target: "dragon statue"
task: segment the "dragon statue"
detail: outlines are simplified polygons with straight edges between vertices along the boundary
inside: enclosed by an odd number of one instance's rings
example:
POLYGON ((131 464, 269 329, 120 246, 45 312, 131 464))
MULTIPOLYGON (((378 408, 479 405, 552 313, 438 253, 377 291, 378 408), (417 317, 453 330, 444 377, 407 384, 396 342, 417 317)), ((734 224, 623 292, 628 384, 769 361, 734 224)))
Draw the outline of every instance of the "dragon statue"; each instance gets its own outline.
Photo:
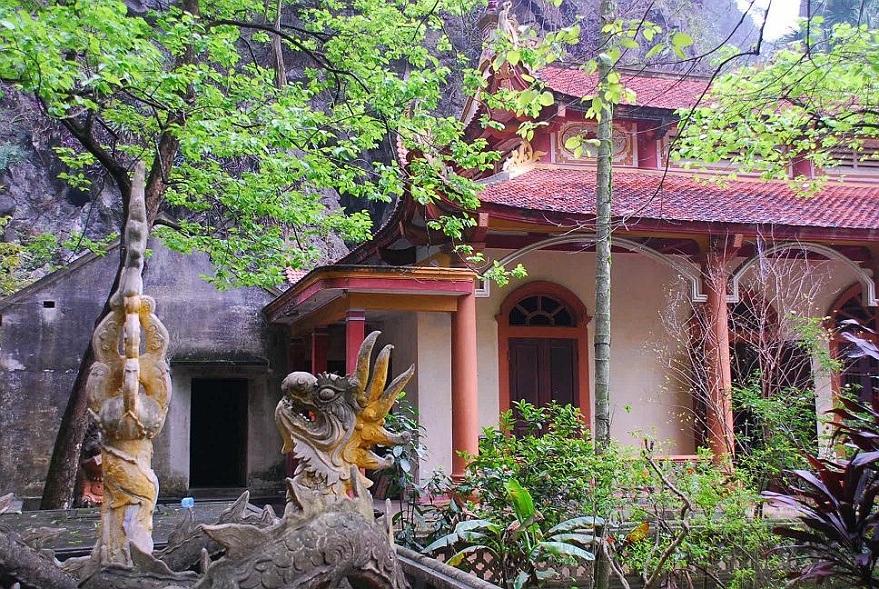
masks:
POLYGON ((282 519, 267 527, 236 523, 203 526, 204 533, 225 548, 224 556, 207 567, 204 577, 195 585, 198 589, 277 588, 330 589, 339 587, 397 589, 408 587, 395 554, 391 530, 382 528, 375 520, 368 480, 359 469, 382 469, 393 464, 393 456, 377 456, 373 447, 399 445, 408 442, 410 433, 395 434, 383 428, 386 415, 415 370, 413 366, 387 384, 391 345, 384 347, 377 357, 374 371, 370 372, 371 355, 379 332, 372 332, 361 345, 354 375, 343 376, 294 372, 286 377, 281 385, 284 394, 275 411, 276 423, 284 441, 283 453, 292 452, 300 462, 293 478, 287 480, 287 504, 282 519))
MULTIPOLYGON (((370 356, 380 332, 375 331, 366 337, 359 352, 355 373, 345 377, 324 373, 317 376, 304 372, 290 373, 282 383, 283 397, 275 410, 275 420, 284 441, 283 453, 293 453, 299 462, 294 479, 300 484, 313 489, 327 489, 340 498, 353 489, 352 466, 364 469, 383 469, 394 463, 391 455, 380 457, 371 450, 375 445, 388 446, 405 444, 409 439, 410 433, 394 434, 383 428, 385 417, 414 371, 414 365, 395 379, 385 388, 392 345, 385 346, 377 357, 374 371, 370 380, 370 356)), ((372 482, 358 472, 361 481, 367 489, 372 482)))

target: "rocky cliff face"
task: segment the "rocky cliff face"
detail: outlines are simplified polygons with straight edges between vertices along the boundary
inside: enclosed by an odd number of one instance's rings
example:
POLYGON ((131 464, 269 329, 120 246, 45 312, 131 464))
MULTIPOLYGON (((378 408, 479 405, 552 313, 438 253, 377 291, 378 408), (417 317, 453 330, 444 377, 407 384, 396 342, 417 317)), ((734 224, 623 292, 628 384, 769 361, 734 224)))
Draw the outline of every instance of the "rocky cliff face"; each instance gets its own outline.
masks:
POLYGON ((3 96, 0 100, 0 217, 12 217, 2 237, 5 241, 28 240, 44 233, 52 233, 62 242, 78 234, 97 239, 117 231, 121 220, 121 208, 117 190, 98 167, 87 171, 93 185, 88 191, 70 187, 59 175, 69 171, 52 149, 59 146, 74 147, 73 141, 67 136, 62 126, 45 115, 35 100, 8 87, 0 87, 3 96))

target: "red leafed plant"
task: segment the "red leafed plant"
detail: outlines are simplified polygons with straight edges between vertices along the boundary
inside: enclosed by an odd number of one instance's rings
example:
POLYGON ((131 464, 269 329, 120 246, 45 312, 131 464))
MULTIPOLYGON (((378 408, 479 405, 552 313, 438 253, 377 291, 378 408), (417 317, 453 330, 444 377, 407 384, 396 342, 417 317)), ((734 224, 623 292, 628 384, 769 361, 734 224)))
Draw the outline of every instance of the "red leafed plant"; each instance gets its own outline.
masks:
MULTIPOLYGON (((879 495, 879 398, 873 393, 870 403, 846 397, 842 399, 839 406, 831 411, 837 418, 834 440, 845 444, 851 451, 849 458, 830 459, 808 458, 815 472, 799 470, 793 472, 797 480, 781 493, 767 492, 763 495, 776 504, 793 510, 799 517, 802 526, 782 526, 774 529, 779 535, 792 539, 810 560, 796 576, 794 581, 820 581, 828 578, 847 582, 856 587, 879 587, 879 572, 876 565, 879 560, 879 507, 876 500, 879 495)), ((855 349, 879 359, 879 350, 874 346, 861 345, 855 349)), ((860 336, 849 335, 849 341, 860 336)))

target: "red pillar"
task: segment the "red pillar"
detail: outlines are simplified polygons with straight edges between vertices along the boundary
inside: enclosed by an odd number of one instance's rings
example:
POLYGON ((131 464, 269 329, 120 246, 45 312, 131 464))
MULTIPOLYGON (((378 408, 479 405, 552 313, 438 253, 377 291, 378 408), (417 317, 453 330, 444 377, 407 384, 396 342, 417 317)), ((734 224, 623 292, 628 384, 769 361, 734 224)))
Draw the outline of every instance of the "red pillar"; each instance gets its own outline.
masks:
POLYGON ((637 163, 639 168, 645 168, 656 169, 661 167, 660 156, 657 145, 656 128, 647 128, 643 125, 638 128, 639 129, 637 144, 638 161, 637 163))
POLYGON ((311 371, 314 375, 327 371, 328 349, 328 333, 326 327, 316 327, 312 333, 312 353, 311 371))
POLYGON ((353 374, 356 368, 357 358, 358 353, 365 337, 365 310, 361 309, 349 309, 346 313, 346 374, 353 374))
POLYGON ((727 300, 727 284, 729 276, 725 265, 726 257, 720 253, 710 253, 704 268, 703 283, 707 294, 705 336, 705 355, 708 390, 706 413, 709 447, 713 453, 717 462, 723 462, 734 453, 734 437, 732 403, 732 384, 727 300))
POLYGON ((463 450, 469 454, 476 454, 478 450, 479 429, 478 420, 477 353, 475 294, 472 293, 459 298, 457 312, 453 314, 452 337, 452 447, 453 452, 452 463, 452 478, 458 480, 462 479, 467 461, 456 453, 463 450))

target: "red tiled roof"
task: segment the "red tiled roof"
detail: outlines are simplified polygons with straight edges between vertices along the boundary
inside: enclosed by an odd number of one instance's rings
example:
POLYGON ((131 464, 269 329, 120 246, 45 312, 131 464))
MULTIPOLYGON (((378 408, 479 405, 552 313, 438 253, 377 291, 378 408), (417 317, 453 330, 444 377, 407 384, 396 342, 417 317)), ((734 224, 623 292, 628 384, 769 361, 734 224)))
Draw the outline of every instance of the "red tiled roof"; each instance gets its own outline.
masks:
POLYGON ((300 280, 306 275, 308 274, 309 270, 294 269, 290 267, 285 267, 285 274, 287 283, 292 284, 296 284, 300 280))
MULTIPOLYGON (((636 74, 621 72, 623 84, 636 93, 636 105, 641 106, 671 109, 687 108, 692 107, 705 91, 709 83, 705 80, 658 74, 636 74)), ((597 74, 587 74, 581 70, 547 66, 538 71, 538 77, 551 89, 559 93, 578 98, 594 94, 598 78, 597 74)))
MULTIPOLYGON (((801 227, 854 229, 879 229, 879 185, 845 184, 830 180, 818 195, 810 197, 798 196, 782 181, 733 180, 722 186, 694 179, 692 175, 668 174, 663 181, 661 172, 615 170, 613 177, 613 212, 615 216, 683 222, 778 225, 801 227)), ((538 168, 512 179, 487 186, 480 195, 482 202, 528 210, 590 216, 595 214, 595 196, 596 174, 594 169, 538 168)))

